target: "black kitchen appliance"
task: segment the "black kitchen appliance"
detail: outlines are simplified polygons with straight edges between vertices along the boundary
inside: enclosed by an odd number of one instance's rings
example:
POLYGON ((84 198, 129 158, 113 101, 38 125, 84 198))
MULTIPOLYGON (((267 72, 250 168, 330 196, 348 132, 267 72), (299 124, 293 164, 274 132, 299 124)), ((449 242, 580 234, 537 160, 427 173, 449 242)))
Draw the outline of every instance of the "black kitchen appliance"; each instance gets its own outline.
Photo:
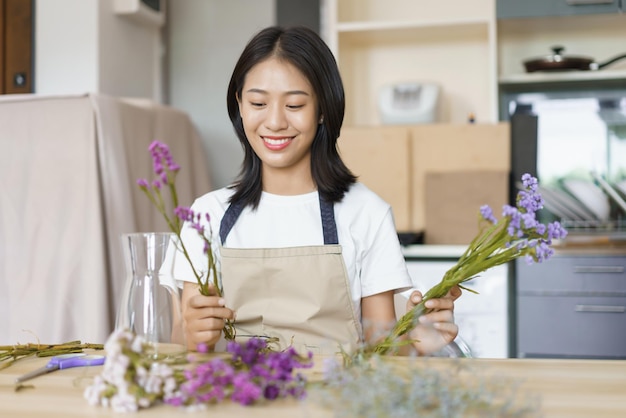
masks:
POLYGON ((516 184, 524 172, 529 172, 538 178, 540 186, 545 189, 546 211, 540 214, 544 220, 556 219, 562 222, 575 233, 601 233, 626 229, 626 212, 616 198, 624 197, 620 186, 626 184, 626 86, 622 89, 592 90, 532 91, 511 93, 502 97, 501 112, 503 119, 510 121, 512 148, 512 183, 511 197, 512 203, 517 191, 516 184), (606 193, 606 185, 616 188, 616 194, 606 193))
POLYGON ((626 316, 626 211, 601 186, 606 183, 626 197, 618 187, 626 185, 626 82, 620 81, 604 87, 571 84, 519 86, 501 95, 501 119, 510 121, 511 130, 511 204, 517 193, 516 183, 526 171, 538 178, 546 205, 538 214, 542 221, 559 220, 570 233, 555 256, 546 262, 528 265, 522 258, 512 265, 509 289, 511 356, 549 358, 626 358, 626 316), (584 194, 576 194, 572 184, 585 186, 587 191, 593 190, 592 199, 586 199, 584 194))

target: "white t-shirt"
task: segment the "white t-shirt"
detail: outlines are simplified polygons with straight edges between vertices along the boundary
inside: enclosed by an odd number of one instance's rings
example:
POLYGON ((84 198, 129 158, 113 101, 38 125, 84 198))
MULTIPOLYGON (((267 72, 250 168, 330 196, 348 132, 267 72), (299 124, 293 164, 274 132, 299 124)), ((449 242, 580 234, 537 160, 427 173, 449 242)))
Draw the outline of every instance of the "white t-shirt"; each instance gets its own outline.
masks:
MULTIPOLYGON (((356 317, 361 318, 360 304, 361 298, 391 290, 402 291, 412 286, 397 234, 390 205, 361 183, 355 183, 348 191, 341 202, 335 204, 334 209, 339 243, 349 277, 352 297, 356 317)), ((244 209, 228 235, 223 246, 234 248, 275 248, 324 244, 318 192, 292 196, 275 195, 263 192, 258 208, 254 212, 249 206, 244 209)), ((209 214, 213 249, 219 262, 219 229, 222 218, 229 205, 228 200, 234 190, 223 188, 203 195, 192 204, 193 213, 209 214)), ((195 266, 206 271, 206 256, 203 252, 204 246, 196 230, 184 227, 181 235, 195 266)), ((185 259, 183 263, 177 260, 174 272, 177 280, 196 281, 185 259)))

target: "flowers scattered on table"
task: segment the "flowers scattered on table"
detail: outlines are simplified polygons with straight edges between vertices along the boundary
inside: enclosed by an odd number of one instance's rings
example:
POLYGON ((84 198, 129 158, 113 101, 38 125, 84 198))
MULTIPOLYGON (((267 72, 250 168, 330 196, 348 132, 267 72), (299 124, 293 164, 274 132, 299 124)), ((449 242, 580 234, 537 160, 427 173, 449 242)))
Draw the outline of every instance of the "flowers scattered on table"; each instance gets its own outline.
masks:
POLYGON ((251 338, 244 345, 230 340, 227 350, 230 357, 212 357, 202 360, 206 347, 200 345, 199 353, 190 355, 188 364, 179 366, 156 362, 142 355, 147 346, 143 339, 125 330, 115 330, 104 345, 107 355, 103 370, 85 390, 84 395, 90 404, 110 407, 117 412, 133 412, 160 402, 190 408, 201 408, 227 400, 244 405, 250 405, 265 400, 270 401, 287 397, 302 399, 306 394, 306 379, 297 370, 313 366, 311 354, 305 357, 301 356, 293 349, 278 352, 267 349, 265 341, 260 338, 251 338))
POLYGON ((324 366, 324 378, 322 384, 309 390, 308 400, 333 410, 335 418, 384 418, 389 417, 400 418, 427 417, 435 418, 446 417, 531 417, 540 416, 540 397, 532 392, 519 389, 519 381, 492 374, 489 370, 471 363, 457 361, 433 363, 428 359, 424 362, 398 363, 390 356, 374 355, 366 361, 358 362, 346 367, 335 359, 328 359, 324 366))
MULTIPOLYGON (((149 150, 153 163, 153 168, 156 178, 151 182, 145 179, 138 179, 137 184, 164 218, 171 232, 176 234, 178 249, 188 261, 195 277, 201 294, 205 296, 209 295, 209 284, 212 283, 218 295, 222 296, 222 289, 212 248, 210 224, 208 214, 195 213, 188 207, 179 206, 178 194, 175 183, 176 177, 181 168, 174 160, 167 145, 159 141, 154 141, 149 145, 149 150), (196 230, 204 242, 204 252, 207 257, 206 271, 198 270, 193 263, 181 236, 182 222, 188 222, 190 226, 196 230), (168 189, 171 200, 169 204, 165 201, 162 189, 168 189), (209 227, 209 231, 205 230, 203 219, 209 227)), ((235 329, 231 320, 227 320, 223 330, 225 339, 232 341, 235 337, 235 329)))
POLYGON ((567 232, 557 221, 544 225, 537 220, 536 212, 543 207, 543 199, 538 192, 538 180, 529 174, 525 174, 521 177, 523 189, 518 192, 516 199, 516 206, 503 205, 501 220, 496 219, 491 208, 486 205, 480 208, 482 228, 455 265, 447 271, 441 281, 425 293, 421 303, 416 306, 402 317, 387 336, 375 345, 362 349, 366 353, 387 354, 406 342, 398 339, 415 327, 420 316, 428 311, 423 304, 431 298, 442 298, 457 284, 464 290, 472 291, 461 284, 473 279, 481 273, 493 267, 506 263, 524 256, 529 263, 545 261, 552 256, 554 251, 551 247, 554 240, 566 238, 567 232))
POLYGON ((169 404, 179 406, 201 405, 219 402, 226 399, 245 405, 250 405, 262 399, 271 400, 287 397, 302 399, 306 394, 306 378, 295 370, 312 366, 312 352, 306 357, 300 356, 292 347, 282 351, 269 350, 263 338, 253 338, 242 344, 232 341, 228 343, 227 351, 232 354, 230 360, 226 361, 220 358, 215 358, 184 372, 185 382, 181 384, 177 393, 165 400, 169 404))

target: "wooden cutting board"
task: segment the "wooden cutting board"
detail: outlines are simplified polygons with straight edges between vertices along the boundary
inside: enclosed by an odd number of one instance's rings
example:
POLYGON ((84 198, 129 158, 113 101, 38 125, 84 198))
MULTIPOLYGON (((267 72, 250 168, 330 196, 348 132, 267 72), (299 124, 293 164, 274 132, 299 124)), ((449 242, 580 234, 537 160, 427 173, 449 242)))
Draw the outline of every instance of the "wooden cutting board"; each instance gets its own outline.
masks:
POLYGON ((479 231, 480 213, 480 207, 486 204, 491 207, 496 218, 500 218, 502 211, 502 206, 508 202, 509 173, 502 171, 485 171, 463 170, 451 172, 430 172, 425 174, 425 193, 427 197, 425 204, 425 231, 424 240, 426 244, 440 244, 463 245, 469 244, 479 231))
POLYGON ((412 194, 412 229, 417 231, 426 229, 430 226, 425 225, 426 204, 430 205, 431 196, 426 190, 426 175, 430 173, 466 171, 495 171, 510 172, 510 125, 504 122, 494 124, 420 125, 411 128, 412 176, 411 180, 412 194))

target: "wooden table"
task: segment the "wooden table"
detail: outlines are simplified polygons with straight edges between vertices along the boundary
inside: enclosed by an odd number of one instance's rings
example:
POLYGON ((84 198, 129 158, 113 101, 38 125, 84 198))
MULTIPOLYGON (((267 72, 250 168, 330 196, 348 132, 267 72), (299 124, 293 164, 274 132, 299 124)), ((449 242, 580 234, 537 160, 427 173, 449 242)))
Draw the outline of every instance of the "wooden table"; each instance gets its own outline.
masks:
MULTIPOLYGON (((513 379, 521 383, 521 388, 541 397, 542 417, 592 418, 611 417, 626 417, 626 360, 564 360, 542 359, 436 359, 394 358, 400 365, 411 362, 439 367, 454 367, 453 362, 464 362, 476 370, 513 379)), ((17 376, 44 365, 45 359, 33 358, 21 360, 4 370, 0 371, 0 417, 21 418, 121 417, 135 415, 115 413, 111 409, 90 406, 83 397, 84 387, 88 385, 91 377, 100 372, 102 366, 61 370, 29 381, 35 387, 15 392, 14 381, 17 376)), ((313 417, 333 417, 333 411, 323 409, 309 401, 281 400, 262 405, 247 407, 229 403, 209 407, 211 417, 270 417, 274 418, 313 417)), ((207 411, 185 412, 166 405, 140 411, 140 416, 145 418, 160 417, 170 417, 177 412, 187 417, 207 416, 207 411)), ((320 377, 321 361, 316 361, 314 368, 307 371, 311 380, 320 377)))

